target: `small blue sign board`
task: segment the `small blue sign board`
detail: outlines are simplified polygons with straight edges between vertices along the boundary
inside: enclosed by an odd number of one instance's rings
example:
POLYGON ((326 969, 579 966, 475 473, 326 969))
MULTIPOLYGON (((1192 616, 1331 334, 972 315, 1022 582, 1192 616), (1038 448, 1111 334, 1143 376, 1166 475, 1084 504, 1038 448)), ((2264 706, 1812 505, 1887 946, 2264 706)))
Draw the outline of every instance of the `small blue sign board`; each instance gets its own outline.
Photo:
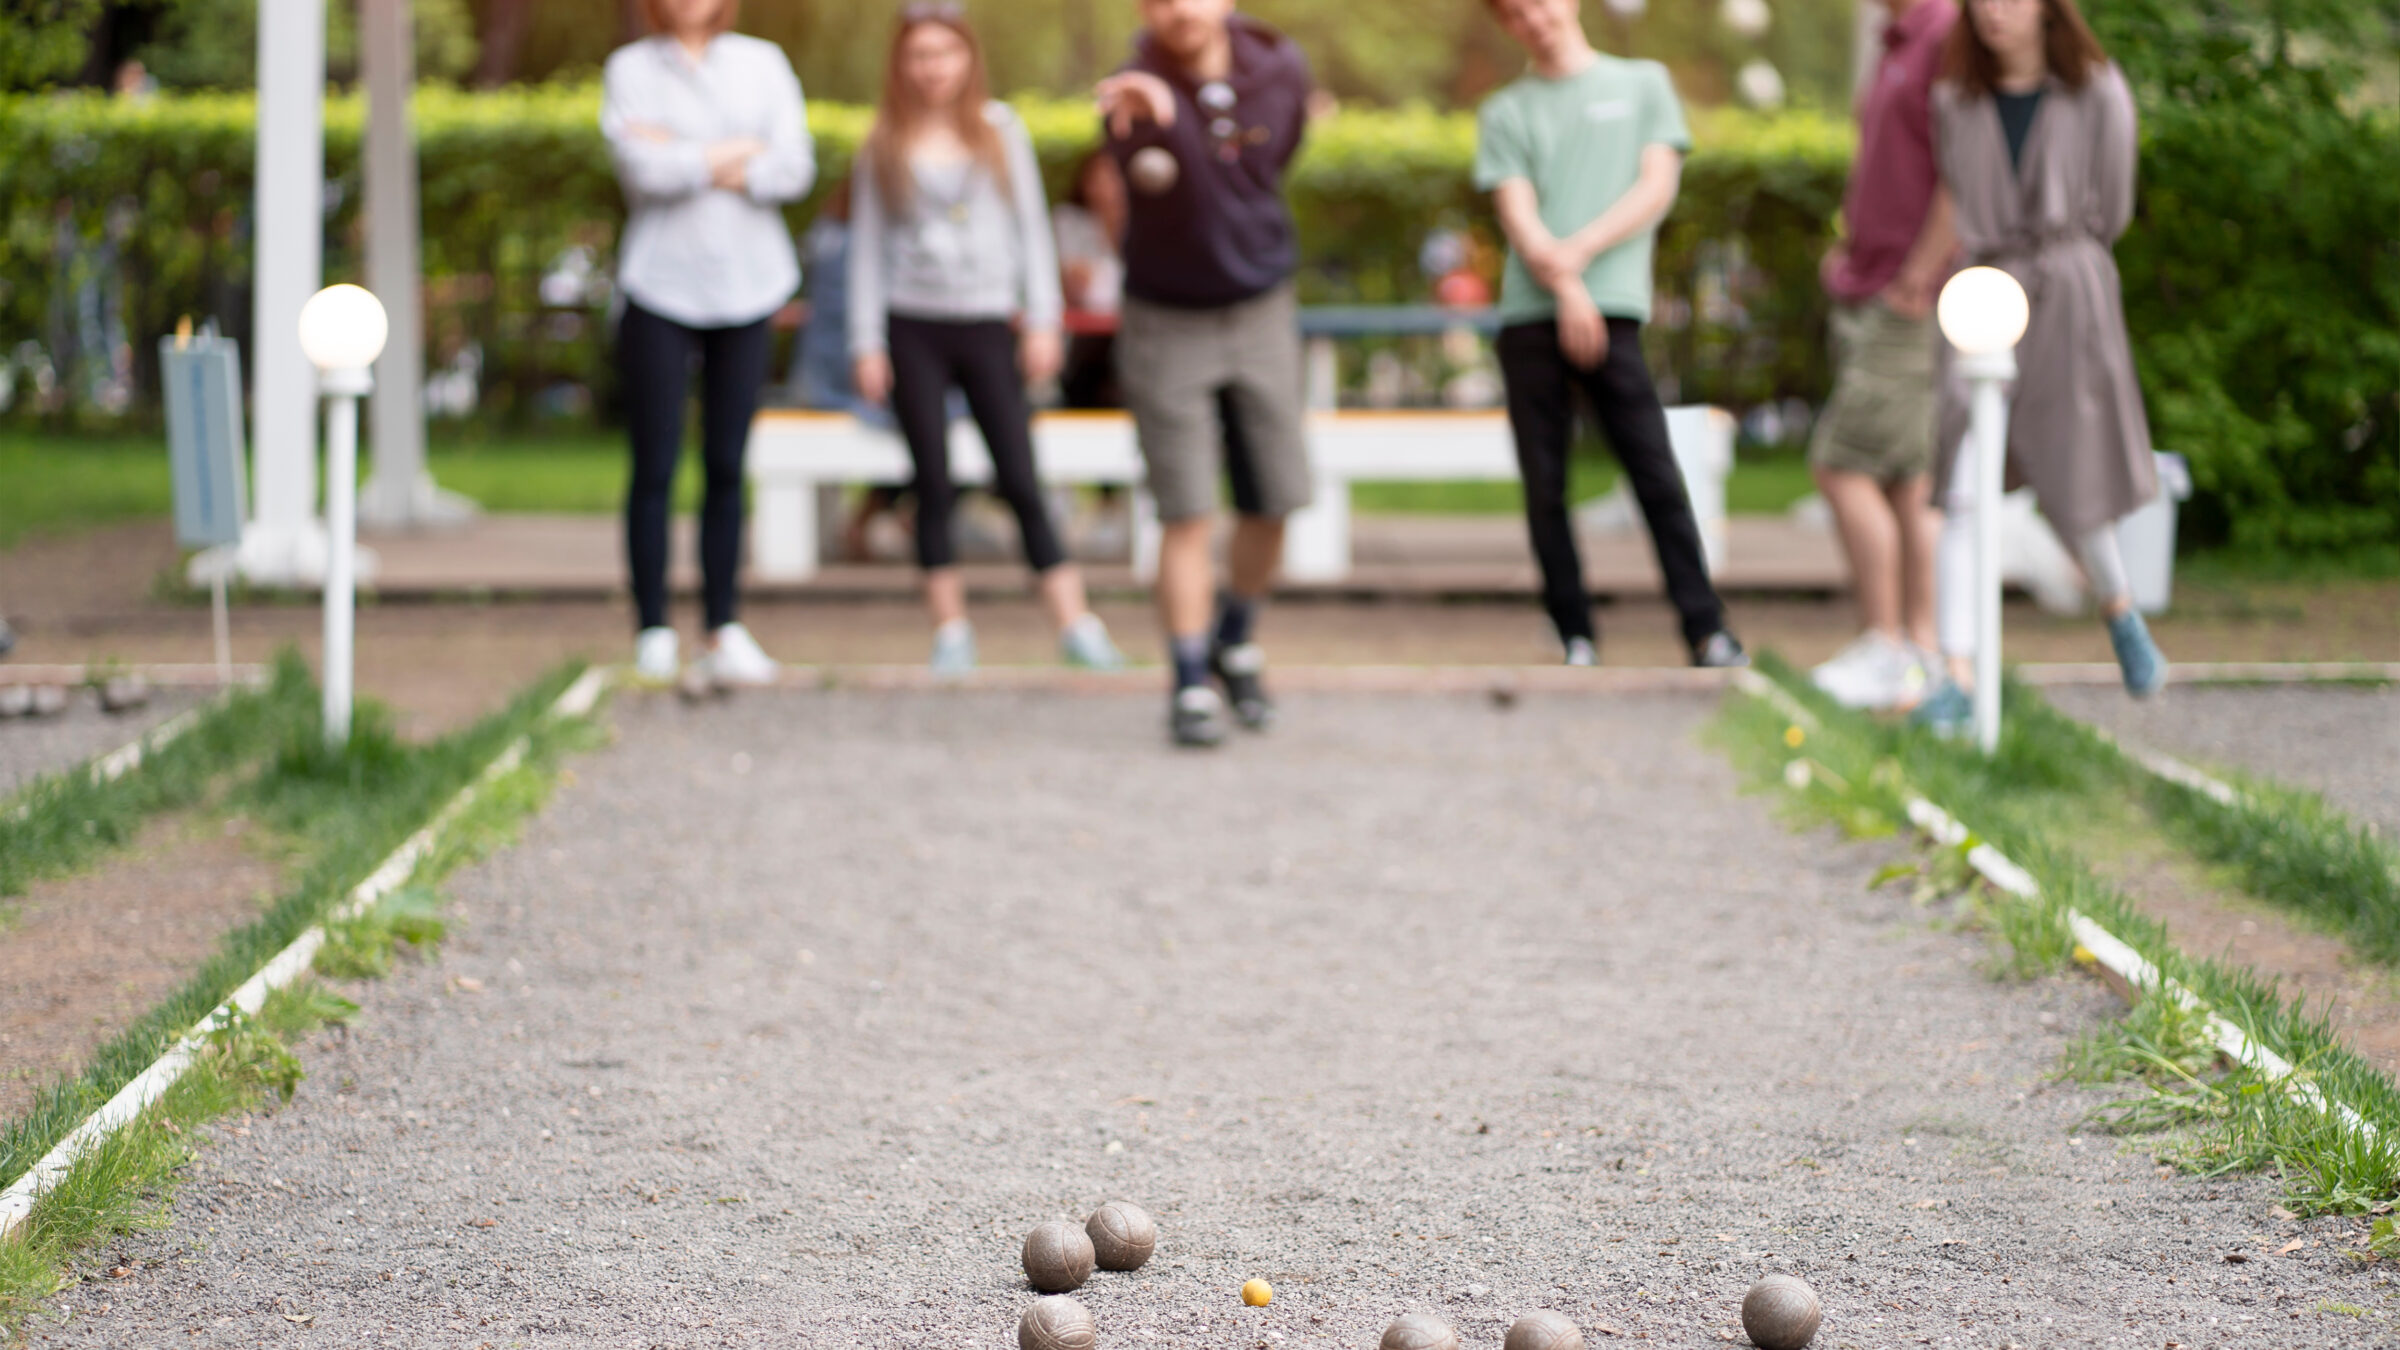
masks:
POLYGON ((216 336, 164 337, 160 344, 161 377, 165 395, 177 538, 181 546, 198 549, 239 543, 246 514, 245 435, 238 345, 233 340, 216 336))

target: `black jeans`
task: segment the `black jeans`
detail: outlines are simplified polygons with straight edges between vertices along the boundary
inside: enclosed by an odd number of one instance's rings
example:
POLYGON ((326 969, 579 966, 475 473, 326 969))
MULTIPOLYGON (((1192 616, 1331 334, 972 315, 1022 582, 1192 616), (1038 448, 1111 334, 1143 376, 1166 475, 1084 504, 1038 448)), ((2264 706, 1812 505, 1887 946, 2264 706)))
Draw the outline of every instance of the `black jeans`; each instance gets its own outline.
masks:
POLYGON ((702 445, 705 479, 700 538, 706 622, 711 629, 735 622, 744 515, 744 464, 748 436, 769 362, 771 337, 768 320, 733 328, 693 329, 629 303, 620 322, 619 355, 632 452, 632 472, 626 510, 627 554, 641 628, 666 625, 670 511, 687 410, 692 363, 696 355, 701 363, 702 445))
POLYGON ((1624 470, 1648 525, 1670 598, 1680 615, 1684 639, 1693 646, 1723 628, 1723 607, 1708 577, 1697 521, 1671 447, 1664 411, 1642 354, 1638 321, 1609 317, 1609 352, 1601 366, 1589 371, 1574 368, 1560 348, 1555 321, 1514 324, 1501 331, 1496 343, 1521 473, 1532 545, 1544 577, 1544 604, 1563 640, 1596 636, 1571 518, 1567 484, 1576 390, 1589 399, 1607 441, 1624 470))
POLYGON ((1018 522, 1028 565, 1039 574, 1066 560, 1040 491, 1030 430, 1031 413, 1018 363, 1018 342, 1012 327, 1003 321, 955 322, 914 319, 894 314, 888 320, 888 348, 893 377, 892 407, 914 462, 917 504, 916 539, 919 564, 929 571, 956 563, 951 521, 956 497, 948 453, 947 391, 955 385, 963 393, 991 454, 997 494, 1012 508, 1018 522))

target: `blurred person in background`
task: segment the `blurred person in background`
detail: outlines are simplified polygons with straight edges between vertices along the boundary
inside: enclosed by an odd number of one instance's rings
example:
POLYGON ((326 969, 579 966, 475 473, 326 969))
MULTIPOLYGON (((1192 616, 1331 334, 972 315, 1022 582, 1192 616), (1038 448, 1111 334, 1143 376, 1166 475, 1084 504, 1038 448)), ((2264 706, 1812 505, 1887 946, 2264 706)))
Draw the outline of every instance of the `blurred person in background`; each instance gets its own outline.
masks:
MULTIPOLYGON (((855 386, 848 330, 850 227, 853 182, 846 176, 831 189, 803 241, 809 315, 799 337, 789 381, 792 397, 804 409, 848 413, 884 430, 893 428, 889 410, 861 399, 855 386)), ((867 562, 873 558, 872 531, 877 520, 896 517, 905 491, 900 485, 875 485, 862 492, 846 519, 841 534, 842 557, 851 562, 867 562)))
POLYGON ((1843 706, 1885 710, 1921 701, 1936 676, 1935 568, 1940 525, 1930 497, 1937 413, 1938 334, 1931 317, 1957 248, 1950 204, 1934 154, 1933 90, 1958 13, 1953 0, 1880 0, 1888 14, 1879 63, 1858 101, 1859 144, 1843 206, 1846 237, 1825 259, 1822 279, 1836 306, 1831 322, 1836 368, 1835 388, 1811 438, 1810 461, 1818 487, 1833 512, 1851 569, 1862 621, 1862 633, 1812 674, 1814 684, 1843 706))
MULTIPOLYGON (((1935 101, 1936 145, 1966 263, 2002 268, 2022 283, 2031 303, 2029 326, 2019 346, 2006 453, 2010 475, 2032 485, 2045 518, 2076 548, 2107 626, 2126 690, 2139 699, 2163 690, 2169 667, 2136 607, 2117 535, 2117 522, 2157 496, 2159 488, 2149 426, 2130 349, 2113 246, 2133 218, 2138 147, 2135 105, 2126 78, 2101 47, 2072 0, 1969 0, 1966 18, 1953 31, 1935 101)), ((1969 413, 1963 381, 1949 380, 1943 390, 1936 489, 1947 515, 1940 547, 1940 629, 1950 675, 1918 710, 1921 721, 1942 730, 1963 729, 1970 720, 1975 631, 1975 450, 1964 445, 1969 413)))
POLYGON ((1691 145, 1680 102, 1664 65, 1600 54, 1581 27, 1579 0, 1485 0, 1497 23, 1528 53, 1531 69, 1482 105, 1474 175, 1477 189, 1490 192, 1510 249, 1499 308, 1502 329, 1496 343, 1523 482, 1529 531, 1544 583, 1544 600, 1570 666, 1598 665, 1597 635, 1569 509, 1568 472, 1577 394, 1586 398, 1635 492, 1694 666, 1728 668, 1749 664, 1709 577, 1698 524, 1670 440, 1665 412, 1641 349, 1641 330, 1651 316, 1655 235, 1679 194, 1683 157, 1691 145))
POLYGON ((747 440, 770 362, 770 319, 799 290, 799 263, 780 208, 810 191, 816 170, 801 86, 780 46, 731 32, 739 0, 643 0, 653 34, 615 51, 604 69, 601 121, 628 204, 617 283, 626 302, 617 337, 633 462, 627 509, 627 551, 639 622, 636 673, 647 681, 672 682, 679 673, 678 639, 667 618, 668 524, 695 359, 700 369, 705 492, 699 533, 708 647, 700 665, 719 684, 770 684, 779 672, 737 617, 747 440))
POLYGON ((1296 229, 1283 193, 1283 178, 1305 135, 1313 80, 1306 58, 1288 37, 1235 13, 1233 0, 1140 0, 1143 25, 1131 63, 1096 88, 1109 151, 1132 183, 1117 367, 1163 527, 1156 594, 1173 672, 1168 735, 1177 746, 1212 748, 1227 738, 1227 703, 1243 727, 1263 732, 1274 720, 1255 623, 1281 562, 1286 519, 1314 496, 1303 408, 1303 365, 1294 277, 1298 259, 1296 229), (1214 532, 1221 475, 1233 479, 1237 520, 1229 547, 1229 585, 1217 595, 1214 532))
POLYGON ((1025 125, 1007 105, 990 100, 981 49, 959 6, 934 2, 905 8, 893 40, 881 105, 854 183, 849 319, 856 388, 869 402, 890 403, 915 463, 916 544, 935 633, 931 664, 937 675, 962 675, 976 668, 977 651, 951 526, 956 495, 950 474, 946 402, 953 387, 962 391, 989 448, 997 489, 1016 516, 1026 557, 1069 664, 1105 670, 1123 665, 1103 622, 1090 611, 1079 571, 1066 557, 1044 499, 1035 462, 1027 388, 1056 378, 1062 361, 1063 302, 1039 166, 1025 125))

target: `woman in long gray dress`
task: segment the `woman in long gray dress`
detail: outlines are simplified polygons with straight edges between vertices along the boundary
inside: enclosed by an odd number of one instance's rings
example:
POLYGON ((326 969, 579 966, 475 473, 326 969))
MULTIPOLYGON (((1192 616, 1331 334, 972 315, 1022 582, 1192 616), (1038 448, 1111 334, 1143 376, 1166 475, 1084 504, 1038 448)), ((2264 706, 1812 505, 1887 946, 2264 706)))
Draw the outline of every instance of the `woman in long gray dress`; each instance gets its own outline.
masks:
MULTIPOLYGON (((2031 303, 2030 325, 2020 346, 2007 451, 2011 480, 2032 485, 2046 519, 2077 549, 2102 610, 2129 693, 2145 698, 2165 687, 2168 666, 2135 607, 2116 535, 2116 524, 2158 494, 2151 438, 2130 349, 2112 245, 2132 221, 2137 150, 2135 110, 2129 87, 2070 0, 1969 0, 1967 19, 1953 30, 1945 81, 1935 91, 1936 149, 1967 263, 2002 268, 2023 285, 2031 303)), ((1961 447, 1967 425, 1966 391, 1956 379, 1945 381, 1936 490, 1947 514, 1941 559, 1943 644, 1954 678, 1925 705, 1925 721, 1963 723, 1973 647, 1972 449, 1961 447)))

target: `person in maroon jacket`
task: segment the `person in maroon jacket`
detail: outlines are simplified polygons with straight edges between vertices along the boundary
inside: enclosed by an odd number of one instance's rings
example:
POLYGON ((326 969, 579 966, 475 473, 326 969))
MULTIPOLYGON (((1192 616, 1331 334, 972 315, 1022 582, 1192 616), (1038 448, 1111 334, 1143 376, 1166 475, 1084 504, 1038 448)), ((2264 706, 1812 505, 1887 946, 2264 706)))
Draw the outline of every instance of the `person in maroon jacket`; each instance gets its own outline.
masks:
POLYGON ((1313 85, 1306 60, 1292 41, 1234 12, 1233 0, 1140 0, 1144 24, 1132 62, 1097 88, 1109 145, 1132 186, 1117 360, 1123 397, 1134 418, 1163 527, 1157 595, 1175 672, 1169 731, 1178 745, 1205 747, 1224 741, 1226 700, 1243 726, 1263 731, 1273 719, 1253 623, 1281 559, 1285 517, 1308 504, 1312 493, 1301 386, 1303 364, 1292 278, 1298 262, 1296 229, 1282 194, 1282 175, 1302 142, 1313 85), (1230 548, 1230 585, 1211 616, 1213 523, 1221 471, 1231 471, 1239 517, 1230 548), (1239 426, 1228 454, 1227 419, 1239 426))
POLYGON ((1881 58, 1858 102, 1860 140, 1844 205, 1846 238, 1825 260, 1823 280, 1836 305, 1832 324, 1837 366, 1836 387, 1813 435, 1810 456, 1819 488, 1832 509, 1851 565, 1863 623, 1861 635, 1812 674, 1826 694, 1847 706, 1882 709, 1909 705, 1926 694, 1934 673, 1936 566, 1939 519, 1929 500, 1937 421, 1937 335, 1930 315, 1957 248, 1952 204, 1941 184, 1935 153, 1932 100, 1946 45, 1960 15, 1952 0, 1879 0, 1889 13, 1881 58))

